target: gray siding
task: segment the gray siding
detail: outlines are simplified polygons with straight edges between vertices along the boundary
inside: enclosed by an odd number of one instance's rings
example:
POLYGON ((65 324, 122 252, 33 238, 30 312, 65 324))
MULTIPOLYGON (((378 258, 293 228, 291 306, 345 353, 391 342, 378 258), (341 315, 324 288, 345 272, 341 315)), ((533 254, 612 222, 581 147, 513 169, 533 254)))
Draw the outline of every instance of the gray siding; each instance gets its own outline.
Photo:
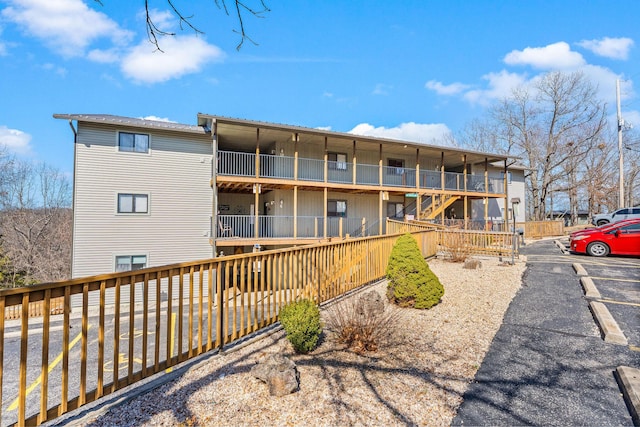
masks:
POLYGON ((211 175, 211 142, 207 138, 193 135, 182 136, 177 133, 120 128, 80 123, 77 137, 74 198, 74 230, 73 277, 114 272, 116 255, 147 255, 147 266, 151 266, 209 258, 212 252, 208 236, 212 202, 212 192, 209 182, 211 175), (150 133, 150 154, 117 151, 117 131, 150 133), (143 193, 149 195, 149 214, 117 214, 117 193, 143 193))

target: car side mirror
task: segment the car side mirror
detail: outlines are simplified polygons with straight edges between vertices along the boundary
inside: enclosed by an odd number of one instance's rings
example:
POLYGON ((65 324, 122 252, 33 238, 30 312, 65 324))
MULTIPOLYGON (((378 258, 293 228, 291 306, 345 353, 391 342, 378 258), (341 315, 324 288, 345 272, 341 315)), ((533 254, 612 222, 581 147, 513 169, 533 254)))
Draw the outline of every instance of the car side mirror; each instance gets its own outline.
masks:
POLYGON ((619 236, 621 233, 620 229, 616 229, 614 233, 616 237, 620 237, 619 236))

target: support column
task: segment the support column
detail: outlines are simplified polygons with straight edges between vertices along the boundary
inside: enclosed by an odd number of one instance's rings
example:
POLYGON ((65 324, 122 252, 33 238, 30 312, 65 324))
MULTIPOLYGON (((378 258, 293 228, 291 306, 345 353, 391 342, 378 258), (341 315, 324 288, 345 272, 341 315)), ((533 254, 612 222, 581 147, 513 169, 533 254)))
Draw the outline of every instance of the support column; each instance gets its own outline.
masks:
POLYGON ((504 215, 505 225, 505 232, 509 231, 509 217, 508 213, 509 209, 508 188, 508 171, 507 158, 504 161, 504 195, 505 193, 504 201, 505 211, 504 215))
POLYGON ((298 146, 299 134, 295 132, 294 137, 294 180, 298 181, 298 157, 299 159, 298 150, 298 146))
POLYGON ((294 239, 297 238, 297 223, 298 217, 297 219, 298 213, 298 186, 294 186, 293 199, 293 228, 294 226, 293 235, 294 239))
MULTIPOLYGON (((488 160, 489 159, 485 158, 484 167, 484 173, 485 189, 485 193, 489 193, 488 180, 488 160)), ((484 196, 484 213, 485 229, 487 228, 488 214, 488 200, 489 200, 487 196, 484 196)))
POLYGON ((382 186, 383 184, 383 165, 382 148, 382 144, 380 144, 379 147, 379 185, 382 186))
MULTIPOLYGON (((445 175, 444 156, 444 152, 441 152, 441 186, 442 192, 440 195, 440 201, 442 204, 444 199, 445 183, 445 175)), ((441 222, 444 226, 445 220, 445 213, 444 208, 440 214, 441 218, 441 222)))
POLYGON ((352 176, 352 181, 353 185, 357 185, 357 166, 356 145, 356 140, 353 140, 353 144, 352 163, 353 167, 352 176))
POLYGON ((383 213, 383 209, 384 191, 381 190, 379 193, 379 235, 381 236, 383 233, 383 220, 384 222, 383 213))
POLYGON ((464 162, 463 177, 464 183, 463 188, 465 193, 464 200, 464 209, 463 207, 464 213, 463 212, 464 217, 464 229, 467 230, 468 228, 468 206, 467 183, 467 156, 465 153, 464 158, 464 162))
POLYGON ((328 226, 327 222, 328 218, 327 206, 328 202, 328 190, 326 186, 324 189, 323 216, 324 217, 323 224, 323 236, 326 240, 327 236, 328 226))

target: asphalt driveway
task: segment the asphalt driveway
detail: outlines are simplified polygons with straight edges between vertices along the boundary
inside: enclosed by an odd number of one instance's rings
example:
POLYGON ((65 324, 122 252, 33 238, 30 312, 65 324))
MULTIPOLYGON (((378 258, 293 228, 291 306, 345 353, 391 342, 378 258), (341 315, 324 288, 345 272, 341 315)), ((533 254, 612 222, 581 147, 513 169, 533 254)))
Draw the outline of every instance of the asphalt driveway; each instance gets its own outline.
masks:
POLYGON ((596 259, 565 254, 550 240, 536 242, 523 248, 523 253, 529 258, 522 287, 512 302, 473 383, 468 389, 453 425, 634 425, 613 372, 621 365, 640 368, 639 328, 635 326, 640 320, 636 306, 611 302, 606 303, 627 333, 630 345, 619 345, 605 342, 591 312, 579 278, 572 265, 576 262, 584 262, 590 275, 593 266, 594 277, 608 277, 607 285, 602 286, 602 298, 618 299, 621 293, 635 298, 638 284, 630 281, 640 269, 633 270, 633 266, 640 267, 640 260, 622 259, 626 269, 628 261, 630 278, 623 271, 618 258, 596 259), (620 287, 609 286, 613 276, 619 279, 620 287))

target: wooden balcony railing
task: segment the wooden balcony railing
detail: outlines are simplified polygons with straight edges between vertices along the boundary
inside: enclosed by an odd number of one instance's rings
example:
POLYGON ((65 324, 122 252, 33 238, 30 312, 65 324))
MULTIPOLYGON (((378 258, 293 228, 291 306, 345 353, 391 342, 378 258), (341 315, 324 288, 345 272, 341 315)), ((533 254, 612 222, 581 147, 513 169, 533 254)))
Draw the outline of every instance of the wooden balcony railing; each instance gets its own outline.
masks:
MULTIPOLYGON (((416 168, 393 167, 356 163, 355 184, 366 185, 428 189, 443 189, 451 191, 465 191, 465 174, 456 172, 425 171, 421 170, 418 176, 416 168)), ((256 177, 255 153, 218 151, 218 174, 222 176, 239 176, 256 177)), ((296 157, 260 154, 260 170, 258 176, 263 178, 294 179, 296 157)), ((298 180, 304 181, 325 182, 325 161, 317 159, 298 158, 298 180)), ((504 194, 504 184, 502 180, 497 178, 490 178, 486 189, 484 176, 466 174, 467 183, 466 192, 497 194, 504 194)), ((345 162, 327 161, 327 172, 326 181, 330 183, 350 184, 354 182, 353 163, 345 162)))
MULTIPOLYGON (((22 288, 0 290, 0 312, 17 309, 21 311, 20 320, 7 321, 0 315, 0 420, 2 425, 38 425, 207 351, 215 350, 277 322, 279 311, 284 304, 305 296, 321 303, 361 286, 383 278, 391 250, 399 234, 265 252, 221 257, 207 260, 83 278, 22 288), (29 306, 34 303, 43 305, 43 317, 38 319, 29 318, 29 306), (63 314, 53 315, 50 309, 55 299, 63 299, 63 314), (77 302, 80 308, 77 313, 71 309, 77 302)), ((424 256, 435 255, 437 246, 436 232, 426 230, 413 233, 424 256)))

